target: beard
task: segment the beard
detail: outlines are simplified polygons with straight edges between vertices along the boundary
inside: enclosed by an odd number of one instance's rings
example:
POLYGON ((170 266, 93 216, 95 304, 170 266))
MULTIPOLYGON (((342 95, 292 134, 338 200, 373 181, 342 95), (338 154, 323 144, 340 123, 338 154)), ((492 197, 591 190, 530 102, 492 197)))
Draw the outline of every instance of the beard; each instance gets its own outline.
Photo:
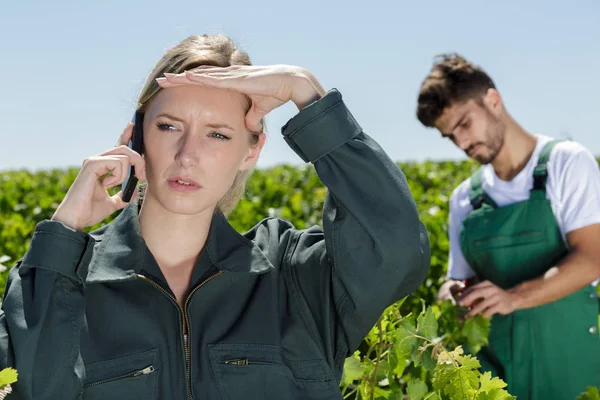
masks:
POLYGON ((486 133, 486 140, 472 144, 466 151, 467 155, 482 165, 492 163, 504 145, 504 137, 505 125, 500 121, 496 120, 495 122, 486 133), (472 156, 469 154, 476 146, 480 146, 476 154, 472 156))

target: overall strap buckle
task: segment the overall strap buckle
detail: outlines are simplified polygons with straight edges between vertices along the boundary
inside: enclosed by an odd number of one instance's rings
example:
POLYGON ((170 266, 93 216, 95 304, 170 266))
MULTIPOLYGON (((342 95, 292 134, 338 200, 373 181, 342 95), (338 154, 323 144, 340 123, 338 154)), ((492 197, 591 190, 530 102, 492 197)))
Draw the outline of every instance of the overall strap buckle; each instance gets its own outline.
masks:
POLYGON ((565 140, 563 139, 554 139, 547 143, 542 150, 538 159, 536 167, 534 168, 533 177, 533 186, 531 190, 531 194, 537 191, 545 193, 546 189, 546 185, 548 176, 547 166, 550 156, 551 151, 556 144, 565 140))
POLYGON ((470 202, 474 210, 481 208, 485 204, 494 208, 498 208, 496 204, 487 193, 483 190, 482 185, 482 170, 480 167, 473 175, 470 180, 470 202))

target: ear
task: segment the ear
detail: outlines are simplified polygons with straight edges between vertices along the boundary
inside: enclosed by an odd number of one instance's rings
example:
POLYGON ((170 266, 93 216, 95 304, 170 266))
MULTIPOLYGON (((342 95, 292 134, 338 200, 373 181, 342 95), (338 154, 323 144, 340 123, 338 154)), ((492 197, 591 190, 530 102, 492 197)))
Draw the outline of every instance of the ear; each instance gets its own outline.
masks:
POLYGON ((495 115, 500 115, 503 110, 503 102, 501 97, 498 91, 493 88, 489 88, 486 93, 483 99, 485 106, 495 115))
POLYGON ((242 170, 246 170, 254 167, 255 166, 259 156, 266 141, 266 135, 263 131, 259 135, 259 139, 256 146, 250 148, 247 157, 243 160, 241 165, 239 169, 242 170))

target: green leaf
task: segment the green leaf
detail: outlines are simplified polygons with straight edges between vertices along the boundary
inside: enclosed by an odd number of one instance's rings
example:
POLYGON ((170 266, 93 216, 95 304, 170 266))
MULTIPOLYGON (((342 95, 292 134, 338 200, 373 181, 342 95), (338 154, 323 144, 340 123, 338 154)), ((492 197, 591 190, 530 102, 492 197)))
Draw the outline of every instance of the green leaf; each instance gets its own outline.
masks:
POLYGON ((423 350, 419 350, 413 353, 413 357, 412 358, 416 366, 422 365, 426 370, 430 371, 434 371, 436 366, 436 360, 433 358, 432 353, 433 348, 430 346, 423 350))
POLYGON ((6 368, 1 371, 0 372, 0 387, 11 384, 17 382, 18 374, 16 370, 12 368, 6 368))
POLYGON ((435 390, 440 391, 448 395, 452 399, 469 399, 474 397, 479 385, 479 377, 480 373, 477 369, 480 365, 479 361, 468 355, 462 358, 462 365, 458 366, 452 363, 439 363, 437 364, 433 380, 433 386, 435 390))
POLYGON ((598 388, 596 387, 588 387, 586 391, 579 396, 576 400, 600 400, 600 392, 598 388))
POLYGON ((414 336, 416 332, 415 328, 407 320, 402 320, 400 326, 396 330, 396 340, 393 347, 396 354, 398 358, 399 362, 404 359, 411 359, 411 354, 418 344, 418 339, 414 336))
POLYGON ((480 315, 477 315, 473 317, 467 318, 462 327, 461 332, 461 336, 465 338, 467 347, 472 354, 477 354, 481 349, 488 344, 488 337, 491 325, 491 320, 480 315))
POLYGON ((505 390, 496 388, 488 392, 483 393, 483 392, 478 393, 476 397, 475 396, 475 400, 512 400, 514 396, 512 396, 507 392, 505 390))
POLYGON ((389 395, 388 400, 404 400, 404 395, 402 391, 400 390, 394 389, 396 390, 392 390, 392 391, 389 395))
POLYGON ((432 339, 437 337, 438 324, 434 314, 433 308, 428 307, 425 312, 420 314, 417 321, 417 331, 419 335, 432 339))
POLYGON ((492 378, 491 373, 489 371, 480 376, 480 385, 479 392, 489 392, 495 389, 501 389, 506 388, 507 384, 499 378, 497 377, 492 378))
POLYGON ((410 400, 422 400, 425 395, 427 394, 428 390, 426 383, 421 380, 417 378, 416 379, 408 381, 407 390, 407 394, 410 400))
POLYGON ((464 352, 462 346, 458 346, 452 351, 442 351, 438 358, 437 362, 440 364, 457 364, 455 363, 461 364, 464 356, 464 352))
POLYGON ((363 369, 360 360, 358 351, 350 357, 346 358, 344 366, 343 375, 342 380, 343 384, 348 385, 361 378, 363 374, 363 369))

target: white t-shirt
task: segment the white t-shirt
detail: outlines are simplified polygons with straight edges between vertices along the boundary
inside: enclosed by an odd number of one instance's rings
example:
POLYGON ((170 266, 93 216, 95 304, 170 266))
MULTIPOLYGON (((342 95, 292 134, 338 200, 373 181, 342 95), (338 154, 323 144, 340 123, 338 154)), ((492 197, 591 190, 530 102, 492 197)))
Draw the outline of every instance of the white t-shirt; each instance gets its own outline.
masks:
MULTIPOLYGON (((579 229, 592 224, 600 223, 600 169, 596 160, 588 149, 575 141, 564 141, 555 145, 551 152, 547 166, 548 176, 546 186, 546 193, 566 244, 566 234, 573 230, 579 229)), ((536 135, 537 143, 531 158, 523 170, 510 181, 501 180, 496 174, 491 164, 483 166, 482 175, 482 189, 501 207, 528 199, 533 183, 533 172, 544 145, 553 139, 543 135, 536 135)), ((450 199, 449 234, 450 245, 448 275, 452 279, 460 280, 472 277, 476 274, 467 263, 460 248, 460 232, 463 219, 473 210, 469 200, 470 190, 470 178, 460 184, 453 192, 450 199)))

